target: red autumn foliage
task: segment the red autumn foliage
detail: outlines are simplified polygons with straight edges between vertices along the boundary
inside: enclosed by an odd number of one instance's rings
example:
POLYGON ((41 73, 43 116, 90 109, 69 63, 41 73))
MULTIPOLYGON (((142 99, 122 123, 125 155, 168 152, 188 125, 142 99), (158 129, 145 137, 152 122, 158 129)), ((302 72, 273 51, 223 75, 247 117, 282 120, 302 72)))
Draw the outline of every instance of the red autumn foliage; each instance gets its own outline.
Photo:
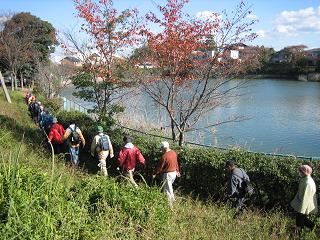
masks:
POLYGON ((125 10, 119 13, 117 9, 113 5, 113 0, 101 0, 97 1, 87 0, 74 0, 76 8, 78 12, 78 16, 84 20, 84 23, 81 28, 84 31, 90 36, 96 52, 86 59, 87 66, 93 73, 107 82, 120 84, 122 80, 113 74, 112 65, 115 59, 126 49, 135 45, 139 40, 139 34, 141 27, 139 22, 137 9, 125 10))
MULTIPOLYGON (((184 144, 184 132, 198 130, 194 126, 201 118, 205 114, 219 106, 230 103, 231 95, 239 86, 234 86, 229 89, 225 87, 232 76, 241 72, 246 62, 244 58, 240 60, 230 57, 232 51, 240 44, 255 38, 256 34, 252 33, 250 26, 255 23, 255 20, 247 22, 245 18, 251 12, 242 1, 232 13, 230 18, 226 11, 222 14, 212 13, 210 17, 204 18, 192 18, 182 10, 189 0, 168 0, 164 6, 157 6, 161 14, 159 18, 155 13, 148 13, 146 17, 152 24, 158 25, 159 32, 154 32, 147 28, 143 32, 147 39, 146 47, 150 53, 147 59, 157 70, 146 80, 142 81, 146 91, 152 99, 164 109, 170 120, 172 139, 176 141, 176 134, 179 134, 179 144, 184 144)), ((229 119, 215 124, 209 124, 208 128, 224 122, 233 121, 229 119)), ((239 118, 232 119, 236 122, 239 118)))

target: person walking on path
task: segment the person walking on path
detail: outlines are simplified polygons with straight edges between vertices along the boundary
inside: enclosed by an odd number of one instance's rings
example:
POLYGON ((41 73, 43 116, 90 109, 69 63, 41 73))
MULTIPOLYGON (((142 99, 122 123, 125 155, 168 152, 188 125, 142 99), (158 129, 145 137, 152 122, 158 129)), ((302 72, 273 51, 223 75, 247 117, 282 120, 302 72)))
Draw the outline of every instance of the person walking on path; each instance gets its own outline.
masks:
POLYGON ((59 154, 64 152, 64 148, 63 137, 65 133, 65 131, 62 125, 58 123, 58 122, 57 118, 53 118, 52 122, 53 124, 51 128, 49 133, 48 140, 50 142, 52 142, 55 154, 59 154))
POLYGON ((30 96, 31 98, 31 93, 27 92, 24 98, 24 100, 26 104, 27 106, 29 102, 29 100, 30 96))
POLYGON ((94 157, 96 152, 97 153, 99 161, 99 165, 102 173, 107 177, 108 175, 106 164, 106 160, 109 154, 110 158, 114 158, 113 148, 110 139, 108 135, 103 133, 103 127, 101 126, 97 126, 97 131, 98 133, 94 138, 91 145, 91 153, 92 157, 94 157))
POLYGON ((165 141, 160 144, 160 148, 163 154, 154 171, 154 173, 152 177, 155 178, 157 174, 163 173, 164 191, 167 194, 169 201, 170 206, 172 207, 173 202, 175 201, 175 197, 173 191, 173 186, 172 186, 176 178, 176 177, 180 177, 180 172, 177 157, 177 155, 175 151, 171 150, 168 142, 165 141))
POLYGON ((291 207, 295 210, 296 214, 296 226, 300 229, 306 227, 312 230, 315 226, 315 223, 308 218, 308 215, 312 213, 317 213, 318 209, 317 205, 316 188, 315 182, 311 176, 312 172, 312 168, 308 165, 302 165, 298 168, 298 172, 301 178, 299 184, 298 191, 294 198, 291 202, 291 207))
POLYGON ((237 168, 233 160, 228 160, 225 165, 227 169, 230 174, 230 191, 229 195, 227 195, 226 199, 235 199, 233 206, 234 207, 240 212, 237 213, 242 213, 243 209, 245 205, 244 203, 247 199, 246 198, 245 181, 250 182, 249 176, 247 174, 242 168, 237 168))
POLYGON ((41 128, 43 128, 46 133, 49 134, 51 127, 51 126, 53 123, 53 117, 48 111, 44 111, 40 118, 40 120, 39 124, 41 128))
POLYGON ((85 140, 81 131, 76 125, 74 122, 71 122, 71 123, 67 129, 66 130, 63 139, 67 141, 68 149, 71 156, 71 161, 74 165, 78 166, 79 162, 79 148, 81 143, 84 148, 85 144, 85 140))
POLYGON ((120 151, 117 162, 118 166, 123 168, 122 169, 126 172, 127 177, 128 177, 130 182, 136 187, 138 187, 138 186, 133 177, 133 174, 136 167, 137 162, 138 162, 143 165, 145 164, 145 159, 138 148, 132 144, 132 139, 130 136, 126 135, 123 139, 125 145, 124 146, 120 151))

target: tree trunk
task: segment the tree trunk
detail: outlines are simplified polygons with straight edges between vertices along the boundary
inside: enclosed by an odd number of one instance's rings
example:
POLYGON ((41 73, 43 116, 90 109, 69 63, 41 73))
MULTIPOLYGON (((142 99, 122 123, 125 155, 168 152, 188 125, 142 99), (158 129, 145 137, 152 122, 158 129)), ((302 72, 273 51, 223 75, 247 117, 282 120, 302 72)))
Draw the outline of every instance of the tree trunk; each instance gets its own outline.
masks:
POLYGON ((15 89, 16 91, 18 87, 18 83, 17 74, 15 72, 13 73, 14 79, 15 89))
POLYGON ((179 146, 183 146, 184 144, 184 132, 180 132, 179 135, 179 146))
POLYGON ((21 89, 24 89, 23 76, 22 72, 20 72, 20 77, 21 85, 21 89))
POLYGON ((176 140, 176 134, 174 130, 175 128, 174 122, 171 120, 171 125, 172 139, 174 143, 176 140))
POLYGON ((2 88, 3 88, 4 94, 6 98, 8 103, 12 103, 11 100, 10 96, 6 87, 4 79, 0 70, 0 80, 2 88))
POLYGON ((11 91, 14 91, 14 78, 12 73, 10 74, 11 80, 11 91))

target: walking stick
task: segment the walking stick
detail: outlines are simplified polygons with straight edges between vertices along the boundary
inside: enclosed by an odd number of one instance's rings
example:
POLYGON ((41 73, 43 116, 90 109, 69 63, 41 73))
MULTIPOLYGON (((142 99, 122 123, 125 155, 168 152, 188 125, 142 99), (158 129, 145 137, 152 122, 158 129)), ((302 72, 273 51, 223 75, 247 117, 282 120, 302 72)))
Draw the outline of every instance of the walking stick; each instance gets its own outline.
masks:
MULTIPOLYGON (((46 137, 51 148, 52 158, 52 162, 51 177, 51 181, 52 179, 53 181, 54 168, 55 164, 54 153, 54 149, 52 144, 51 141, 50 141, 48 136, 43 127, 40 128, 43 130, 43 131, 46 137)), ((52 185, 52 181, 51 182, 52 185)))

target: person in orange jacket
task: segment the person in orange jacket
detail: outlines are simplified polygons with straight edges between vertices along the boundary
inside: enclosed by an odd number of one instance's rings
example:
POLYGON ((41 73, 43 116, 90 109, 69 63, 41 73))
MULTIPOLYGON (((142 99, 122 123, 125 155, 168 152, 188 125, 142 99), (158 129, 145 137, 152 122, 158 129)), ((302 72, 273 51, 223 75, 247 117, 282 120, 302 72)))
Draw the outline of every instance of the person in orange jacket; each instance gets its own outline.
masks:
POLYGON ((168 142, 166 141, 160 143, 160 148, 163 154, 155 169, 152 177, 155 178, 157 174, 163 173, 164 191, 168 197, 170 206, 172 207, 173 202, 175 201, 175 197, 173 191, 173 186, 172 186, 176 178, 176 177, 180 177, 180 172, 178 163, 177 154, 175 151, 171 150, 168 142))

